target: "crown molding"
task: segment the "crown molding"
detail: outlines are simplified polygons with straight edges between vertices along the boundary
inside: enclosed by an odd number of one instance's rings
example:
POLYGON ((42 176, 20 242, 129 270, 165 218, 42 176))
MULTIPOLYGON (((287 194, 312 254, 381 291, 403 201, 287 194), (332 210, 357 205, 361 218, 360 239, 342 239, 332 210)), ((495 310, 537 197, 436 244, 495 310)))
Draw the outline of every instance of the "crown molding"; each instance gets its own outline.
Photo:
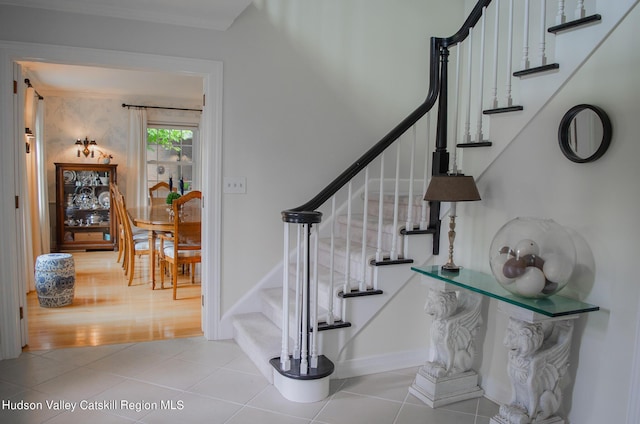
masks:
POLYGON ((74 13, 143 21, 197 28, 223 31, 229 28, 240 14, 251 4, 251 0, 182 0, 178 2, 170 0, 156 0, 150 9, 146 0, 4 0, 0 0, 0 5, 7 5, 43 9, 69 13, 74 13))

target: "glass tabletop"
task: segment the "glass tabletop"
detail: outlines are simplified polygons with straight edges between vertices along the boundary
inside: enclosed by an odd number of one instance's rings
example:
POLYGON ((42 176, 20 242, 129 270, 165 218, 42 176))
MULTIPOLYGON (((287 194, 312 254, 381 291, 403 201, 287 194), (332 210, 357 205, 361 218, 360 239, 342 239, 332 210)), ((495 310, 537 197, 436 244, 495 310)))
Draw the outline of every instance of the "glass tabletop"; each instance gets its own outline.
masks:
POLYGON ((556 294, 543 299, 531 299, 515 296, 499 285, 493 276, 485 273, 463 268, 458 272, 453 273, 442 270, 440 266, 427 266, 423 267, 412 267, 412 270, 424 275, 497 299, 549 317, 556 317, 576 314, 600 310, 598 306, 586 303, 556 294))

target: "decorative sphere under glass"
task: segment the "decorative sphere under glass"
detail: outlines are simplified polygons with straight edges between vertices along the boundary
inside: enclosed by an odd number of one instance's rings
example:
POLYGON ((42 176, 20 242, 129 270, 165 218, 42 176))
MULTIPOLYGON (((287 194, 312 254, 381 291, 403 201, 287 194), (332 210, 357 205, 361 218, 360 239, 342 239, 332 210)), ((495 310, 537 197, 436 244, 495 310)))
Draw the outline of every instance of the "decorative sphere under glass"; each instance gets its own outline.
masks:
POLYGON ((502 287, 516 295, 527 298, 544 298, 556 293, 566 286, 573 272, 576 261, 576 250, 570 235, 562 226, 550 219, 544 219, 524 217, 518 217, 508 222, 496 233, 491 244, 490 253, 490 264, 493 275, 502 287))

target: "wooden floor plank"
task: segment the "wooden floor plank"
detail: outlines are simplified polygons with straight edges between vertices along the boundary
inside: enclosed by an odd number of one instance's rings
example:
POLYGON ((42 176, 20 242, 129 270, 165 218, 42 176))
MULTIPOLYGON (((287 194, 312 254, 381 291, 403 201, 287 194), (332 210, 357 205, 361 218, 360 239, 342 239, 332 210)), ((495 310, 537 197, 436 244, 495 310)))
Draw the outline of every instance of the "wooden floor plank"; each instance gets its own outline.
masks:
POLYGON ((173 301, 169 278, 165 282, 165 289, 152 290, 149 283, 148 262, 145 257, 137 261, 132 285, 128 286, 121 265, 116 262, 117 252, 73 252, 76 274, 74 304, 59 308, 40 308, 35 291, 27 295, 27 310, 29 341, 24 350, 43 350, 61 348, 158 340, 202 335, 201 326, 201 292, 199 266, 197 267, 196 284, 191 284, 189 276, 179 276, 178 299, 173 301))

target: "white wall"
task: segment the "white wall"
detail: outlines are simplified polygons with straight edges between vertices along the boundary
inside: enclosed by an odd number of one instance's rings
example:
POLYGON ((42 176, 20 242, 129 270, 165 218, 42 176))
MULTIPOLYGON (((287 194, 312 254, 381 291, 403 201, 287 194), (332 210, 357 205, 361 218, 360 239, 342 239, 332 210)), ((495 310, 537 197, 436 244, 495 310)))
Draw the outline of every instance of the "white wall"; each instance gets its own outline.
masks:
MULTIPOLYGON (((489 246, 494 235, 503 224, 516 216, 531 216, 551 218, 569 228, 577 242, 579 266, 570 283, 562 293, 600 306, 601 310, 582 317, 576 324, 564 410, 569 412, 569 423, 626 423, 627 402, 638 402, 628 398, 634 351, 640 288, 634 267, 640 230, 637 224, 637 211, 640 206, 640 168, 636 165, 640 154, 638 108, 640 81, 637 70, 640 65, 640 55, 636 45, 640 35, 640 11, 637 6, 614 33, 478 180, 482 201, 464 205, 460 213, 456 243, 457 262, 489 273, 489 246), (562 115, 571 107, 582 102, 601 106, 609 115, 613 124, 613 142, 606 155, 594 163, 577 164, 565 159, 558 146, 557 129, 562 115)), ((487 395, 503 402, 509 400, 510 391, 506 371, 507 353, 501 345, 507 318, 496 310, 496 304, 492 300, 487 317, 487 333, 482 352, 480 372, 487 395)), ((473 161, 473 154, 465 154, 465 161, 473 161)))
POLYGON ((222 313, 230 307, 280 260, 282 233, 280 211, 303 203, 316 193, 421 102, 426 93, 429 37, 436 34, 450 35, 460 23, 461 7, 443 0, 428 2, 407 0, 391 3, 383 1, 341 1, 303 2, 288 0, 258 1, 244 12, 229 30, 221 32, 45 11, 27 8, 0 6, 0 39, 219 60, 224 62, 223 175, 247 177, 247 194, 223 196, 222 239, 222 313))
MULTIPOLYGON (((154 105, 172 107, 193 107, 193 104, 183 105, 179 101, 159 100, 149 97, 93 95, 71 93, 51 95, 40 89, 45 98, 45 146, 50 205, 53 227, 55 223, 55 201, 56 197, 55 178, 55 163, 100 163, 99 152, 113 155, 112 163, 118 165, 117 172, 119 186, 125 191, 127 176, 126 162, 129 117, 128 109, 121 107, 122 103, 154 105), (74 144, 74 140, 86 137, 97 142, 95 157, 81 155, 77 158, 77 148, 74 144)), ((148 120, 155 122, 164 122, 198 124, 201 114, 194 112, 149 109, 148 120)), ((56 236, 52 227, 52 238, 56 236)))

